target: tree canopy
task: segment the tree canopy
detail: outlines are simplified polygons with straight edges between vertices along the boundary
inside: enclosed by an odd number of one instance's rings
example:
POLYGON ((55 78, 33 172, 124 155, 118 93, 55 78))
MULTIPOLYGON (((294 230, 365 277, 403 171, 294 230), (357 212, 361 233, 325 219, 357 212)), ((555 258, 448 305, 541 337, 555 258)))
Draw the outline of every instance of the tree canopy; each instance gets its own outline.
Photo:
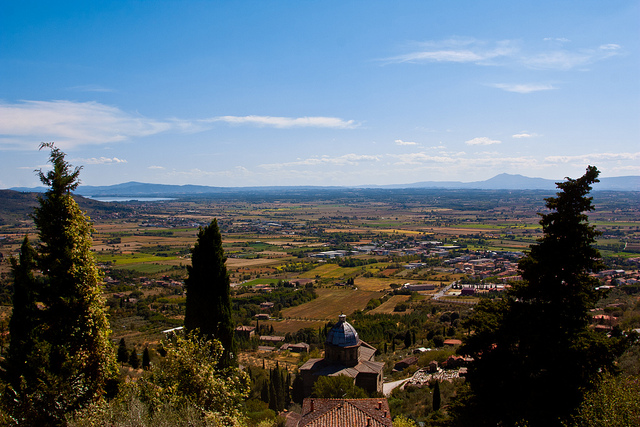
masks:
POLYGON ((320 398, 343 398, 348 399, 367 398, 368 396, 365 390, 355 385, 354 379, 345 375, 341 375, 337 376, 320 376, 316 381, 313 386, 312 396, 320 398))
POLYGON ((225 349, 220 362, 222 366, 229 366, 234 363, 234 342, 232 317, 231 313, 230 280, 225 263, 226 259, 222 245, 222 239, 216 218, 209 225, 199 230, 197 240, 191 251, 192 255, 192 266, 187 266, 188 272, 188 277, 185 282, 186 292, 185 327, 190 331, 198 330, 205 336, 219 340, 225 349))
POLYGON ((38 232, 39 242, 34 253, 24 244, 19 266, 14 262, 14 274, 21 285, 16 288, 18 294, 13 297, 15 314, 34 311, 30 308, 35 300, 42 305, 30 319, 31 331, 21 339, 29 341, 23 348, 23 362, 9 389, 17 419, 25 423, 44 425, 61 423, 64 415, 94 401, 104 395, 107 382, 116 375, 114 351, 109 339, 110 331, 100 284, 102 277, 90 248, 93 229, 89 219, 81 210, 70 193, 77 187, 80 168, 73 168, 65 159, 65 154, 52 144, 42 144, 40 148, 49 148, 52 170, 46 173, 39 172, 40 180, 50 188, 39 201, 33 217, 38 232), (35 267, 43 273, 42 287, 30 278, 29 270, 35 267))
POLYGON ((473 419, 476 425, 514 425, 525 420, 532 426, 547 426, 558 425, 581 403, 583 391, 599 371, 612 368, 615 354, 612 340, 589 329, 589 311, 598 299, 597 280, 589 275, 600 267, 599 252, 592 246, 598 233, 594 226, 589 224, 586 213, 593 210, 592 198, 587 196, 600 171, 590 165, 583 177, 558 183, 559 193, 545 200, 549 213, 541 214, 542 238, 518 264, 524 281, 513 287, 502 301, 483 301, 475 307, 475 313, 465 325, 474 331, 459 352, 472 355, 475 361, 468 375, 470 390, 464 410, 457 415, 462 424, 473 419))

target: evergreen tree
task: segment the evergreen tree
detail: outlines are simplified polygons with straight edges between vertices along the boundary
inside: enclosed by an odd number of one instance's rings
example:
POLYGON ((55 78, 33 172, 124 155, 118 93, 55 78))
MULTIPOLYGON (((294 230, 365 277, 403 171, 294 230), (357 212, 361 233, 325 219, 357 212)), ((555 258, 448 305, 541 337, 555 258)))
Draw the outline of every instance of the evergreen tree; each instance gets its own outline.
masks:
POLYGON ((277 415, 279 413, 278 408, 278 403, 277 394, 274 383, 270 378, 269 385, 269 397, 268 401, 269 405, 269 409, 273 410, 277 415))
MULTIPOLYGON (((91 250, 91 235, 93 228, 88 218, 80 209, 70 193, 80 184, 78 178, 81 168, 73 168, 65 160, 65 154, 51 143, 41 145, 41 149, 49 147, 52 170, 46 173, 39 171, 40 181, 50 188, 39 201, 33 217, 39 236, 39 244, 37 248, 36 265, 44 277, 44 285, 38 288, 37 300, 42 306, 30 339, 35 349, 25 361, 24 370, 30 373, 15 392, 18 411, 16 417, 22 424, 61 424, 64 416, 103 396, 108 381, 116 376, 116 363, 113 348, 109 340, 110 333, 101 286, 101 275, 91 250)), ((19 297, 15 308, 19 314, 23 308, 19 297)), ((26 300, 27 312, 30 303, 26 300)))
POLYGON ((589 312, 598 298, 595 288, 599 282, 588 274, 597 271, 600 266, 598 251, 592 246, 598 233, 588 222, 587 212, 593 210, 592 198, 587 196, 599 173, 596 168, 589 166, 584 176, 557 184, 561 191, 545 201, 550 212, 540 215, 544 236, 518 264, 524 281, 513 287, 504 301, 482 302, 475 307, 474 314, 467 323, 474 331, 459 352, 474 355, 475 361, 467 377, 471 387, 464 410, 457 415, 461 424, 472 421, 477 425, 513 425, 525 421, 531 426, 558 426, 579 404, 584 390, 599 371, 611 368, 614 360, 613 341, 588 329, 589 312))
POLYGON ((150 369, 151 365, 150 358, 150 353, 148 347, 145 347, 142 358, 142 368, 146 370, 150 369))
POLYGON ((439 410, 441 406, 441 401, 440 382, 436 379, 433 391, 433 395, 432 406, 434 412, 440 411, 439 410))
POLYGON ((119 344, 117 352, 117 361, 122 364, 127 363, 129 359, 129 352, 128 352, 124 338, 120 339, 119 344))
POLYGON ((129 363, 133 369, 138 369, 140 366, 140 361, 135 348, 133 348, 130 355, 129 359, 129 363))
POLYGON ((302 404, 304 397, 304 383, 302 377, 297 371, 291 386, 291 400, 296 403, 302 404))
POLYGON ((282 412, 285 407, 285 379, 278 363, 276 363, 276 367, 270 371, 269 401, 270 409, 274 410, 277 413, 282 412))
POLYGON ((224 348, 224 354, 220 361, 221 366, 229 366, 235 363, 234 354, 233 325, 231 313, 230 288, 230 279, 225 264, 226 259, 222 245, 222 240, 216 218, 211 224, 199 230, 197 241, 192 251, 192 265, 187 267, 189 275, 185 282, 187 295, 185 317, 185 326, 188 331, 198 329, 204 336, 217 339, 221 342, 224 348))
POLYGON ((267 378, 262 384, 261 391, 261 400, 266 403, 270 403, 269 394, 269 382, 267 378))
POLYGON ((291 404, 291 389, 292 385, 291 380, 291 376, 288 371, 285 371, 286 378, 284 382, 283 381, 284 387, 284 402, 285 408, 288 408, 291 404))
POLYGON ((12 274, 14 279, 12 300, 13 304, 13 312, 9 323, 10 341, 9 348, 4 367, 5 378, 15 391, 19 388, 23 376, 29 376, 31 371, 25 362, 31 355, 34 344, 33 335, 38 322, 39 311, 36 306, 37 294, 37 283, 32 272, 36 267, 35 262, 36 252, 30 244, 27 236, 24 237, 20 252, 19 259, 11 258, 12 274))

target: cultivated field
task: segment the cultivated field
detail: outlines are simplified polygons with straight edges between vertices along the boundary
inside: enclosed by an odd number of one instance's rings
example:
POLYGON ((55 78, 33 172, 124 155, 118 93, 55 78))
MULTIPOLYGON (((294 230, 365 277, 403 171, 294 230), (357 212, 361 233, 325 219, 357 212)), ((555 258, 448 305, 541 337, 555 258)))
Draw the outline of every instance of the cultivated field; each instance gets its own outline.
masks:
POLYGON ((369 312, 372 314, 393 314, 395 306, 399 303, 408 301, 410 297, 409 295, 394 295, 386 301, 379 306, 369 312))
POLYGON ((350 314, 354 311, 364 309, 370 299, 382 296, 379 292, 347 289, 327 289, 324 288, 316 290, 319 297, 309 302, 295 307, 288 308, 282 311, 282 316, 286 318, 299 319, 329 320, 335 321, 340 314, 350 314))
POLYGON ((286 319, 282 320, 275 321, 277 320, 264 321, 260 323, 268 327, 273 326, 274 330, 277 335, 284 335, 287 333, 295 333, 301 329, 310 328, 316 330, 323 327, 327 323, 323 321, 303 320, 295 319, 286 319))

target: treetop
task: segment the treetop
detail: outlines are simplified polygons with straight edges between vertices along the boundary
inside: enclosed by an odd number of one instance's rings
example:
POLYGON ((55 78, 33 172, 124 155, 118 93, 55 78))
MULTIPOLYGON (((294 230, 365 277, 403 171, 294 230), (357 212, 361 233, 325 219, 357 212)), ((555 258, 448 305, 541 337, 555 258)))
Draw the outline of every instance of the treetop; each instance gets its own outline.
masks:
POLYGON ((40 144, 39 149, 48 148, 51 150, 49 161, 53 166, 53 169, 45 174, 42 170, 36 170, 42 183, 49 187, 48 194, 60 195, 67 193, 76 189, 80 183, 79 176, 82 167, 77 167, 73 168, 69 163, 65 161, 65 153, 55 146, 53 142, 45 143, 40 144))

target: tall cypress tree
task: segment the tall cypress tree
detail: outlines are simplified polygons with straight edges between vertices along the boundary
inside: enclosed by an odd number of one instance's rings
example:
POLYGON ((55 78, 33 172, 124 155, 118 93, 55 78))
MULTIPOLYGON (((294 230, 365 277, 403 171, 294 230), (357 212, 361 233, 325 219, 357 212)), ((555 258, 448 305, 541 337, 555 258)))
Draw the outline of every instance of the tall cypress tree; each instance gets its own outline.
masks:
POLYGON ((129 359, 129 352, 126 346, 126 344, 124 338, 121 338, 117 351, 117 361, 122 364, 126 363, 129 359))
POLYGON ((468 324, 474 331, 460 352, 473 355, 476 360, 470 370, 468 378, 472 393, 468 398, 466 410, 461 412, 460 422, 481 425, 512 425, 526 420, 530 426, 556 426, 578 406, 584 390, 599 372, 613 367, 615 342, 588 329, 589 311, 598 299, 596 288, 598 281, 589 274, 600 269, 599 253, 593 245, 598 232, 588 221, 587 212, 593 210, 592 198, 587 196, 600 171, 590 165, 583 177, 558 183, 559 193, 545 200, 549 212, 541 215, 543 237, 518 264, 524 281, 514 286, 503 301, 479 303, 468 324))
POLYGON ((224 354, 220 361, 221 366, 229 366, 235 363, 234 353, 235 354, 230 295, 230 279, 225 264, 226 259, 222 245, 222 238, 215 218, 207 227, 200 228, 195 246, 191 249, 192 257, 192 265, 187 267, 188 271, 188 277, 185 282, 186 292, 185 327, 189 330, 197 329, 205 336, 219 340, 223 344, 224 354))
POLYGON ((150 354, 148 347, 145 347, 142 358, 142 368, 146 370, 150 369, 151 365, 151 361, 150 354))
MULTIPOLYGON (((51 143, 41 144, 41 148, 49 148, 52 170, 46 173, 39 171, 40 180, 50 188, 39 201, 33 217, 39 236, 39 244, 37 248, 36 265, 44 277, 44 286, 38 288, 37 299, 42 305, 31 339, 37 351, 24 361, 31 375, 22 384, 19 393, 24 400, 20 405, 28 404, 30 409, 26 412, 22 405, 17 415, 23 423, 44 425, 61 423, 65 415, 103 396, 108 381, 116 375, 115 355, 108 337, 110 333, 101 286, 101 275, 91 250, 92 225, 70 194, 79 184, 78 178, 81 168, 74 168, 65 161, 65 154, 51 143)), ((23 304, 18 300, 14 304, 23 304)))
POLYGON ((9 323, 10 341, 8 353, 5 361, 4 372, 7 381, 15 390, 19 389, 23 376, 30 376, 31 370, 26 362, 34 349, 34 334, 38 323, 39 311, 36 306, 37 296, 37 282, 32 271, 36 268, 35 259, 37 254, 31 245, 26 235, 20 250, 19 259, 11 258, 13 281, 13 294, 12 298, 13 308, 12 315, 9 323))
POLYGON ((137 354, 135 347, 132 350, 128 361, 132 368, 137 370, 140 366, 140 360, 137 354))
POLYGON ((433 391, 432 409, 436 412, 440 409, 441 405, 441 401, 440 382, 436 379, 433 391))

